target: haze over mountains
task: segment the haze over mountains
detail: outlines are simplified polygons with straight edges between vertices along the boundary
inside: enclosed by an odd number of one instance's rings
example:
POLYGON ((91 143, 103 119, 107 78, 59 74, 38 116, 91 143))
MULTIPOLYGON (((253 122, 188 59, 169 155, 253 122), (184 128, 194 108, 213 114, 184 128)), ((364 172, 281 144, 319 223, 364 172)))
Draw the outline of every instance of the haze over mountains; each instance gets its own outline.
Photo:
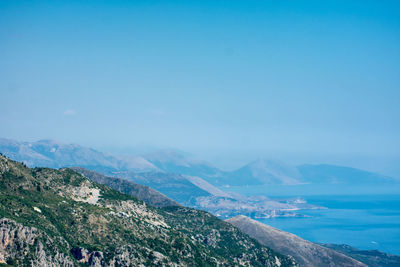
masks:
POLYGON ((77 166, 110 173, 119 174, 124 172, 128 173, 155 172, 173 173, 200 177, 214 185, 230 185, 275 184, 291 185, 308 183, 325 184, 336 184, 340 183, 347 184, 356 183, 395 182, 399 180, 389 177, 353 168, 325 164, 317 165, 310 165, 292 166, 280 161, 272 159, 258 159, 234 171, 229 172, 221 170, 206 161, 194 160, 182 153, 174 150, 162 150, 149 154, 133 157, 119 157, 100 152, 94 149, 74 144, 65 144, 52 140, 42 140, 35 142, 21 142, 9 139, 0 138, 0 152, 9 157, 23 162, 29 166, 43 166, 55 168, 77 166))
POLYGON ((319 184, 346 184, 399 182, 397 179, 353 168, 325 164, 321 165, 310 165, 292 166, 280 161, 271 159, 258 159, 234 171, 229 172, 221 170, 206 161, 194 160, 180 152, 172 150, 163 150, 149 154, 133 157, 119 157, 100 152, 94 149, 74 144, 65 144, 52 140, 43 140, 35 142, 21 142, 9 139, 0 138, 0 152, 13 159, 21 161, 30 166, 43 166, 55 168, 77 166, 114 175, 128 175, 145 172, 168 173, 200 177, 211 184, 219 186, 228 185, 256 185, 267 184, 273 185, 319 184))
POLYGON ((35 142, 21 142, 9 139, 0 138, 0 142, 1 152, 9 157, 19 161, 22 161, 29 166, 43 166, 55 168, 74 166, 97 168, 102 168, 107 171, 128 170, 140 171, 157 170, 157 168, 149 162, 140 157, 127 158, 121 159, 98 151, 93 149, 75 144, 66 144, 52 140, 42 140, 35 142))
MULTIPOLYGON (((327 165, 312 165, 292 166, 280 161, 269 159, 258 159, 237 170, 229 172, 220 170, 208 162, 192 159, 183 153, 170 150, 166 150, 134 157, 122 157, 110 155, 93 149, 74 144, 65 144, 51 140, 43 140, 35 142, 20 142, 8 139, 0 139, 0 152, 15 160, 21 161, 31 167, 41 166, 54 168, 69 167, 81 167, 80 172, 91 177, 100 178, 102 174, 109 177, 122 178, 131 182, 157 190, 158 194, 163 195, 183 205, 208 211, 221 218, 227 218, 238 215, 245 215, 255 218, 286 217, 293 217, 304 216, 294 212, 297 210, 323 208, 306 203, 303 199, 290 199, 272 200, 265 196, 260 197, 244 196, 225 190, 233 186, 258 186, 285 185, 290 187, 307 184, 314 185, 322 184, 327 186, 338 185, 339 189, 352 185, 357 187, 367 184, 398 184, 397 180, 381 175, 346 167, 327 165), (89 170, 98 172, 91 174, 89 170)), ((115 179, 113 186, 125 186, 124 181, 115 179)), ((149 188, 145 190, 136 188, 138 192, 150 192, 149 188)), ((158 199, 162 202, 162 196, 158 199)))

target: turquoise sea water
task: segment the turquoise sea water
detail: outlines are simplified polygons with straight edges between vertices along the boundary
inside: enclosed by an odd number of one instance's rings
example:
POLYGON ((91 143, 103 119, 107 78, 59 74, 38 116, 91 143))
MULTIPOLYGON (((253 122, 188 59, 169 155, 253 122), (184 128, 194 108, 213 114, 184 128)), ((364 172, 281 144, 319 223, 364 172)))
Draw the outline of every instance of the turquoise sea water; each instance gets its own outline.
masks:
MULTIPOLYGON (((375 194, 353 195, 342 195, 338 194, 330 195, 318 195, 312 194, 307 195, 307 192, 290 196, 301 196, 310 203, 326 207, 329 209, 313 210, 303 210, 297 212, 311 217, 305 218, 283 218, 259 219, 259 221, 280 229, 293 233, 303 238, 314 242, 325 243, 347 244, 360 249, 375 249, 389 253, 400 255, 400 194, 375 194)), ((249 193, 249 188, 244 188, 240 189, 236 188, 234 191, 243 193, 254 194, 255 192, 249 193)), ((318 191, 306 191, 314 193, 318 191)), ((275 196, 271 198, 279 198, 281 197, 275 196)), ((280 196, 284 198, 289 196, 280 196)))

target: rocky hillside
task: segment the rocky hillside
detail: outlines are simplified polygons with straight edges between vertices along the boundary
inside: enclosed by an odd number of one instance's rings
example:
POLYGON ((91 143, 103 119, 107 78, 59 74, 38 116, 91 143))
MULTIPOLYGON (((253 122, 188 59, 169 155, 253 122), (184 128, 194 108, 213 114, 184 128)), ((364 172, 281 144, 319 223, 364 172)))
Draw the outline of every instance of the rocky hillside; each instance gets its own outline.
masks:
POLYGON ((80 174, 70 169, 57 170, 45 168, 31 169, 22 164, 0 156, 0 262, 18 266, 236 266, 296 266, 293 259, 283 256, 260 244, 233 226, 220 220, 208 213, 182 207, 154 208, 135 198, 91 181, 80 174))
POLYGON ((244 216, 237 216, 226 221, 237 227, 257 240, 262 244, 266 245, 283 254, 293 256, 298 263, 302 266, 313 267, 317 266, 338 267, 353 266, 366 267, 366 265, 345 255, 303 239, 297 236, 280 230, 261 223, 244 216))
POLYGON ((71 169, 83 175, 93 181, 97 183, 105 185, 113 189, 128 195, 133 196, 139 199, 152 206, 156 207, 179 206, 179 204, 157 191, 147 186, 145 186, 123 179, 106 176, 94 171, 88 170, 84 168, 78 167, 71 167, 71 169))

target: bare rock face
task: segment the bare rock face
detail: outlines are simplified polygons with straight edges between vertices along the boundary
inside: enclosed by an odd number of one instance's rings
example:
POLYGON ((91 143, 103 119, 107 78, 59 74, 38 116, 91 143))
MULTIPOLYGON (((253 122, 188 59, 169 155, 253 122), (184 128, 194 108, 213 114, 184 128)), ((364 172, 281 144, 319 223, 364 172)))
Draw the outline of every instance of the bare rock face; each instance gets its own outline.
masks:
POLYGON ((71 253, 74 257, 79 263, 87 263, 92 267, 99 267, 104 266, 104 260, 103 253, 99 251, 89 251, 88 249, 82 248, 73 248, 72 250, 71 248, 71 253))
MULTIPOLYGON (((0 221, 0 263, 7 263, 19 266, 21 265, 42 266, 66 266, 64 267, 74 266, 73 260, 57 249, 54 241, 45 234, 40 232, 36 228, 24 226, 10 219, 2 218, 0 221), (23 262, 15 259, 24 259, 23 262), (47 252, 52 250, 52 254, 47 252), (51 247, 51 250, 47 249, 51 247)), ((69 244, 65 243, 63 244, 67 246, 69 244)))
POLYGON ((267 246, 284 255, 290 255, 302 266, 307 266, 312 267, 316 266, 325 267, 346 267, 344 266, 353 267, 366 267, 366 265, 345 255, 303 239, 295 235, 272 227, 251 219, 245 216, 237 216, 227 220, 227 221, 260 242, 262 244, 267 246))
POLYGON ((96 252, 92 252, 89 258, 89 266, 93 267, 97 267, 104 266, 104 261, 103 252, 97 251, 96 252))

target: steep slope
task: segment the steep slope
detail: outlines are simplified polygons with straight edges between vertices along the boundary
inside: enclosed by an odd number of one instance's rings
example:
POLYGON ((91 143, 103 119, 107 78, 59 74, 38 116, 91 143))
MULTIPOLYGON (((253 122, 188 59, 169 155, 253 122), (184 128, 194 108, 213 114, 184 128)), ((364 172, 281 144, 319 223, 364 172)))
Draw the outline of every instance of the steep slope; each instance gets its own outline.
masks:
POLYGON ((192 182, 186 177, 182 175, 178 174, 155 172, 135 173, 137 172, 117 172, 115 176, 143 185, 150 187, 156 190, 177 202, 183 205, 190 206, 196 201, 196 198, 201 197, 211 196, 212 194, 204 189, 198 186, 192 182))
POLYGON ((239 266, 294 266, 293 260, 276 253, 247 236, 234 227, 205 212, 197 211, 189 208, 177 207, 159 209, 149 206, 133 197, 124 194, 92 181, 70 169, 57 170, 45 168, 30 169, 19 163, 0 156, 0 241, 0 262, 21 266, 146 266, 239 266))
POLYGON ((318 266, 335 266, 339 267, 350 266, 367 266, 349 257, 335 251, 305 240, 297 236, 263 224, 244 216, 238 216, 227 220, 227 221, 240 229, 263 244, 270 247, 283 254, 293 256, 300 266, 307 266, 311 267, 318 266))
POLYGON ((195 176, 183 175, 185 178, 193 184, 209 193, 213 196, 218 197, 230 198, 231 196, 227 193, 212 185, 203 179, 199 177, 195 176))
POLYGON ((388 254, 377 250, 359 250, 355 248, 348 245, 326 244, 321 244, 321 245, 334 250, 360 261, 366 264, 370 267, 396 267, 400 266, 400 256, 388 254))
POLYGON ((153 189, 147 186, 145 186, 123 179, 106 176, 94 171, 88 170, 84 168, 78 167, 69 168, 83 175, 93 181, 97 183, 105 185, 113 189, 123 193, 129 195, 133 196, 139 199, 152 206, 159 207, 175 206, 179 206, 178 203, 170 199, 164 195, 153 189))

